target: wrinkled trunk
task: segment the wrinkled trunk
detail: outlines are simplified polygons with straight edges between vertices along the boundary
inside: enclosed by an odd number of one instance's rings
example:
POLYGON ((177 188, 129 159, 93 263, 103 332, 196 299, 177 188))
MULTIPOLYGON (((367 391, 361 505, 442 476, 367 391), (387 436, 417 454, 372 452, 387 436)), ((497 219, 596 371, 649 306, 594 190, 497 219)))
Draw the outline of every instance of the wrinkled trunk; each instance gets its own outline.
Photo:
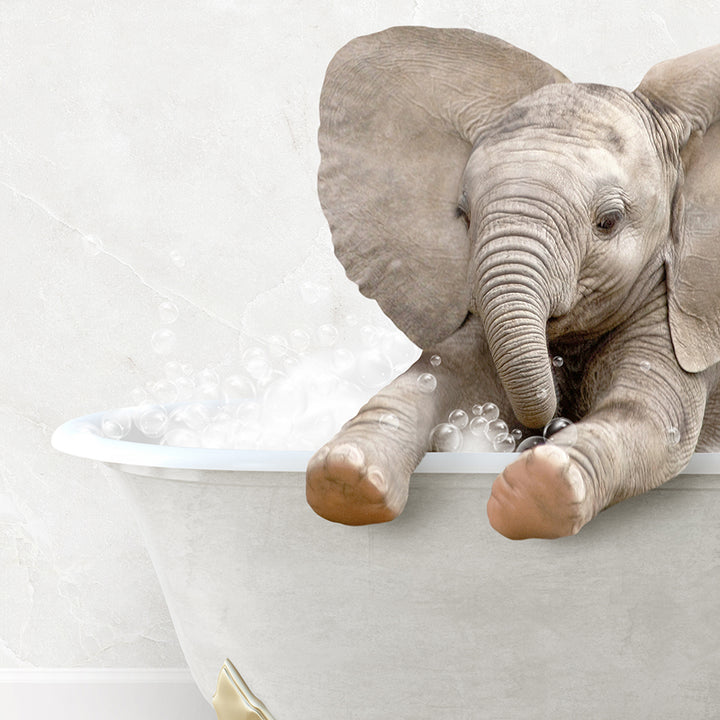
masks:
POLYGON ((552 306, 546 275, 548 263, 543 263, 536 250, 530 254, 515 250, 511 253, 487 253, 478 266, 478 286, 475 293, 476 311, 483 320, 489 345, 495 365, 518 420, 528 427, 541 428, 554 416, 556 409, 556 398, 546 336, 546 325, 552 306))

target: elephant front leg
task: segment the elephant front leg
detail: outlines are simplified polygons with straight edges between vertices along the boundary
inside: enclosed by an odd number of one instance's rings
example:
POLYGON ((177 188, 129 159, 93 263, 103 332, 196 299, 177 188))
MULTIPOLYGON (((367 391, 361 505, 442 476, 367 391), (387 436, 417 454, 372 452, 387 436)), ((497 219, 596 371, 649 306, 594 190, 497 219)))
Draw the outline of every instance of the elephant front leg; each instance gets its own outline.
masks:
POLYGON ((324 518, 349 525, 385 522, 394 519, 403 509, 407 501, 410 475, 429 447, 429 436, 434 426, 447 420, 450 411, 471 401, 492 400, 506 411, 506 404, 477 320, 471 317, 455 334, 422 356, 410 369, 373 397, 341 431, 316 453, 309 462, 306 475, 306 496, 311 507, 324 518), (428 372, 438 381, 433 391, 418 378, 428 372), (429 361, 434 353, 440 354, 441 364, 435 368, 429 361))
POLYGON ((588 483, 567 448, 548 444, 538 446, 522 453, 519 459, 509 465, 494 482, 487 506, 488 519, 493 528, 510 539, 546 538, 551 539, 575 534, 596 514, 594 498, 588 494, 588 483))
POLYGON ((699 437, 707 395, 708 381, 707 376, 686 374, 674 360, 667 338, 657 337, 656 352, 649 352, 646 338, 633 349, 633 341, 621 338, 593 364, 586 381, 585 394, 590 406, 582 421, 554 436, 555 443, 538 446, 524 453, 504 470, 494 483, 487 508, 490 525, 510 539, 553 538, 575 534, 590 520, 608 506, 656 487, 676 476, 689 461, 699 437), (667 345, 666 352, 657 352, 658 346, 667 345))
POLYGON ((456 395, 453 378, 444 373, 433 373, 438 379, 438 386, 433 393, 425 394, 418 388, 418 377, 434 369, 424 354, 410 369, 369 400, 352 420, 345 424, 340 432, 318 451, 309 462, 306 475, 306 498, 315 512, 329 520, 351 525, 385 522, 394 519, 403 509, 407 500, 410 475, 426 450, 429 432, 453 402, 456 395))

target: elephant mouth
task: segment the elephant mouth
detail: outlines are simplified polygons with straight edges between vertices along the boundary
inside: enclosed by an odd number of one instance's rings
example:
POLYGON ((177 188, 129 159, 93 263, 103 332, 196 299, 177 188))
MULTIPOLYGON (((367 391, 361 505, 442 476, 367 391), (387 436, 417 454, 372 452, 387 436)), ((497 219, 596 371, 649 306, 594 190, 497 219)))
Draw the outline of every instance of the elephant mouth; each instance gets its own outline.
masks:
POLYGON ((578 327, 571 327, 571 323, 567 314, 559 316, 553 316, 548 319, 546 327, 547 328, 546 333, 548 341, 553 341, 564 337, 571 333, 574 334, 578 331, 578 327))
POLYGON ((576 303, 565 313, 549 316, 546 325, 546 335, 549 342, 560 340, 578 342, 589 342, 597 340, 627 319, 628 313, 623 312, 623 307, 609 315, 605 314, 599 315, 599 308, 603 306, 600 300, 585 302, 583 297, 576 303))
POLYGON ((566 314, 561 316, 555 316, 548 319, 546 327, 546 334, 548 342, 554 342, 560 340, 567 342, 588 342, 596 339, 603 335, 605 331, 600 328, 585 327, 580 323, 570 314, 566 314))

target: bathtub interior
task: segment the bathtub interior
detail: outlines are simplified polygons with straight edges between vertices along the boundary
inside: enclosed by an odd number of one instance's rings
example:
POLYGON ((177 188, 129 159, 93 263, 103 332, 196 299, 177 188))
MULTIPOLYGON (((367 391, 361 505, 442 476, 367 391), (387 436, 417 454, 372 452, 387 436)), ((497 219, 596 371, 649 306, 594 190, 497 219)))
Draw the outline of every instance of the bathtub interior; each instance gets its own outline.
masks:
POLYGON ((311 453, 243 453, 170 448, 112 441, 84 432, 84 455, 102 462, 101 467, 123 487, 133 505, 191 670, 203 694, 210 699, 225 658, 230 658, 254 694, 264 702, 276 720, 356 720, 389 716, 410 720, 433 720, 440 714, 457 718, 704 717, 717 701, 716 678, 720 673, 720 547, 718 455, 695 456, 687 472, 664 487, 606 510, 575 537, 552 541, 510 542, 490 529, 484 509, 492 482, 508 455, 428 454, 414 476, 406 512, 389 524, 352 528, 326 522, 313 513, 304 502, 304 464, 311 453))

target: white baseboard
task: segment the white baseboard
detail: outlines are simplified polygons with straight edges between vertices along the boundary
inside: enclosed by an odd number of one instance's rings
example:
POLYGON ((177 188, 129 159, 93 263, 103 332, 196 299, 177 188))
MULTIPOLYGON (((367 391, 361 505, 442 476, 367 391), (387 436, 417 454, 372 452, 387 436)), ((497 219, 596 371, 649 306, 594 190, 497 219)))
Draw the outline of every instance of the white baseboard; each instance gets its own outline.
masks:
POLYGON ((36 668, 0 669, 0 719, 5 720, 129 720, 217 720, 213 707, 201 696, 187 668, 60 668, 56 669, 36 668))

